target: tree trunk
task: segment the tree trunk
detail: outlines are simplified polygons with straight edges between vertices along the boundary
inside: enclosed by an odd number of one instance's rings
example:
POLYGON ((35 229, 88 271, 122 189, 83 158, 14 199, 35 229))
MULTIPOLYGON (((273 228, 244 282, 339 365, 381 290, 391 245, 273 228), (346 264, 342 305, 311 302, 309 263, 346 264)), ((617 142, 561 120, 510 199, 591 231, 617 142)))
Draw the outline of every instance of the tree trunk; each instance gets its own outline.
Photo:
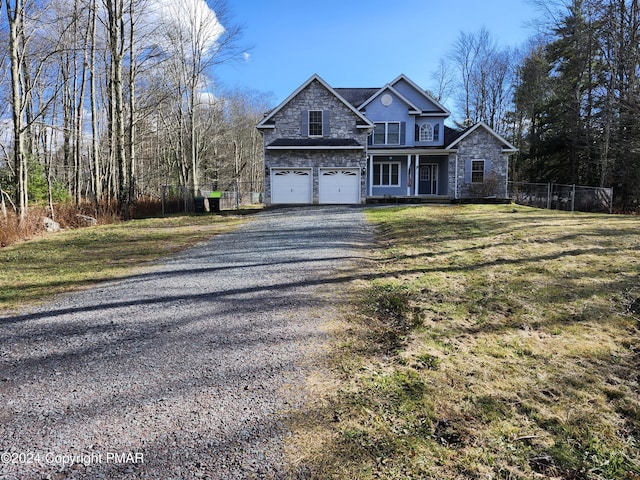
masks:
POLYGON ((124 16, 124 0, 106 0, 108 19, 108 38, 110 58, 110 94, 109 99, 111 111, 111 123, 112 146, 115 166, 117 170, 117 184, 116 188, 119 207, 121 213, 124 218, 129 218, 129 198, 127 165, 125 153, 124 114, 123 85, 122 75, 123 65, 123 37, 122 24, 124 16))
POLYGON ((102 170, 99 156, 98 141, 99 134, 97 124, 97 102, 96 79, 96 37, 97 15, 97 0, 93 0, 90 23, 91 31, 90 35, 91 39, 90 44, 89 63, 90 85, 89 83, 90 93, 91 125, 92 134, 91 151, 91 157, 93 161, 93 184, 96 206, 102 201, 103 185, 102 170))
POLYGON ((9 27, 9 49, 12 95, 12 111, 14 142, 14 164, 16 179, 15 183, 20 222, 25 221, 28 205, 27 178, 28 180, 27 158, 25 148, 25 122, 23 117, 25 102, 21 83, 22 65, 19 53, 20 46, 22 43, 21 38, 24 34, 23 26, 24 14, 23 0, 15 0, 13 7, 10 0, 6 0, 6 10, 9 27))

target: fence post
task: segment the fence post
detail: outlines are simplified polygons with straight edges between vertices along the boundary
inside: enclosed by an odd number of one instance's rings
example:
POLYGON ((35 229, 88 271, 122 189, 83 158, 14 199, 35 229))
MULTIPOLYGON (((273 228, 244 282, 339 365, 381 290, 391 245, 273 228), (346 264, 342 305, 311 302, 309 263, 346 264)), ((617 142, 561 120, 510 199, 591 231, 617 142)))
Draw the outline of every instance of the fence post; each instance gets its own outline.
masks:
POLYGON ((184 186, 183 189, 184 210, 185 215, 187 212, 188 207, 187 204, 187 186, 184 186))
POLYGON ((168 186, 164 185, 162 187, 162 195, 161 199, 162 203, 162 215, 165 216, 165 203, 166 187, 168 186))
POLYGON ((239 210, 239 189, 238 180, 237 177, 234 185, 235 195, 235 209, 236 211, 239 210))
POLYGON ((547 209, 551 209, 552 203, 552 193, 553 189, 552 187, 552 183, 548 183, 548 190, 547 205, 547 209))
POLYGON ((610 190, 610 202, 609 213, 612 214, 613 212, 613 187, 612 187, 608 190, 610 190))
POLYGON ((572 185, 571 204, 571 211, 574 212, 575 210, 575 201, 576 185, 574 184, 572 185))

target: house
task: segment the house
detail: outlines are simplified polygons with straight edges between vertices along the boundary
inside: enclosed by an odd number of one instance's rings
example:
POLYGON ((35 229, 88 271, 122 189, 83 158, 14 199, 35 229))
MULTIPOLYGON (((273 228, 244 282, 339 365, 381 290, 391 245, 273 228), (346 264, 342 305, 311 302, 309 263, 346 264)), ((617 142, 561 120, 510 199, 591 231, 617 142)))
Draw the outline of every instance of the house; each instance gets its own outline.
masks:
POLYGON ((313 75, 278 106, 267 114, 256 127, 263 133, 265 166, 264 204, 358 204, 377 197, 431 197, 442 200, 507 196, 508 156, 516 151, 515 147, 484 123, 480 122, 460 132, 444 125, 451 112, 403 74, 381 88, 333 88, 317 75, 313 75))

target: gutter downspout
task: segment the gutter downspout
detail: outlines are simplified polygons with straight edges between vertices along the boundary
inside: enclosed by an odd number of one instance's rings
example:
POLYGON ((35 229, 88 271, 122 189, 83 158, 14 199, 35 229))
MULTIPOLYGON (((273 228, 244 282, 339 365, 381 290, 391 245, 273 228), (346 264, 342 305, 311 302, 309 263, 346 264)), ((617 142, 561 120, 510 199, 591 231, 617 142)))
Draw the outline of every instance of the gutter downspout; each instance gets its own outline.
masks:
POLYGON ((505 194, 505 198, 509 198, 509 167, 510 155, 505 155, 506 163, 507 163, 506 176, 505 194))
POLYGON ((459 174, 458 169, 458 154, 456 154, 455 157, 455 172, 454 183, 454 199, 458 200, 458 178, 459 174))

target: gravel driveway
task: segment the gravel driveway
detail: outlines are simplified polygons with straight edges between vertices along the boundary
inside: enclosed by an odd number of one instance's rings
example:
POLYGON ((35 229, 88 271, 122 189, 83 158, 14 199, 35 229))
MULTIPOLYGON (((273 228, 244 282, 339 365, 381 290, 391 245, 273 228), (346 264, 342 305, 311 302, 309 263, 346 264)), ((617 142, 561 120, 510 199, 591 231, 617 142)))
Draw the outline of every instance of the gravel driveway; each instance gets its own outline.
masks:
POLYGON ((223 234, 126 279, 102 284, 84 292, 63 296, 47 306, 0 319, 0 479, 83 478, 201 478, 222 479, 285 478, 281 445, 286 434, 285 413, 304 401, 304 379, 325 342, 321 324, 331 318, 340 295, 340 283, 332 280, 338 270, 348 269, 362 255, 371 240, 362 209, 349 207, 309 207, 277 209, 261 213, 233 233, 223 234))

